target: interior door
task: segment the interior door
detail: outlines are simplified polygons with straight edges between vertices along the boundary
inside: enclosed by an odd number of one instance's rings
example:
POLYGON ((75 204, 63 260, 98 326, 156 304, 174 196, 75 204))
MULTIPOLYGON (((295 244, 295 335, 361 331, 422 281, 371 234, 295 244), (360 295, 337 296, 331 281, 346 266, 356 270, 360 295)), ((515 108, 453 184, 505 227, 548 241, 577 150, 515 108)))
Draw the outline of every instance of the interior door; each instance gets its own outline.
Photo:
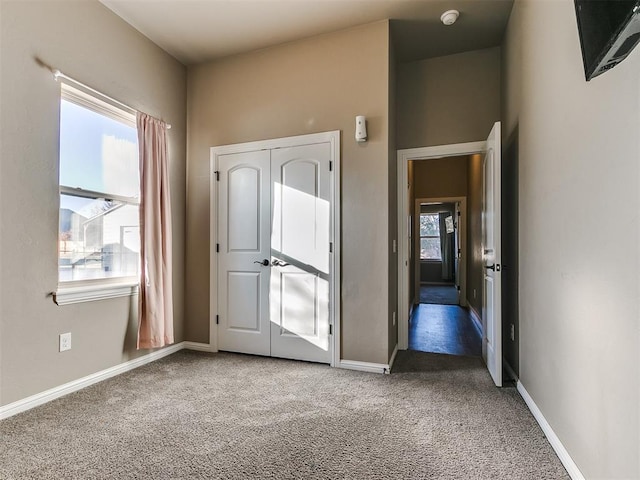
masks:
POLYGON ((271 322, 271 356, 330 363, 331 355, 329 344, 330 327, 329 308, 330 250, 330 171, 331 149, 329 142, 273 150, 271 160, 272 207, 270 312, 271 322))
POLYGON ((496 385, 502 387, 502 354, 501 283, 501 151, 500 122, 496 122, 493 127, 488 137, 486 151, 483 161, 483 202, 482 221, 483 243, 484 283, 483 312, 483 355, 489 371, 496 385))
POLYGON ((270 272, 270 154, 268 150, 222 155, 218 157, 219 186, 218 195, 218 322, 218 348, 221 350, 270 356, 269 294, 270 272))
POLYGON ((217 216, 218 228, 217 263, 218 346, 219 350, 328 363, 332 360, 330 320, 331 244, 331 176, 332 146, 331 141, 283 148, 263 149, 239 153, 222 154, 217 157, 218 191, 217 216))

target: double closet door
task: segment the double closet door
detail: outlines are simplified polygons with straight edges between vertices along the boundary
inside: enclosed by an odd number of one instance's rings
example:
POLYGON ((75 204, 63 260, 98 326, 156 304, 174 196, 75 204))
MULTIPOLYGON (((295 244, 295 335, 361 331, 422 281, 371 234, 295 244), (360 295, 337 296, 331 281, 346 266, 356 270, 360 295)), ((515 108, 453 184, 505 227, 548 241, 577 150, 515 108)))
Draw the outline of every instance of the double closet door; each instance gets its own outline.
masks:
POLYGON ((332 253, 332 146, 330 141, 289 147, 215 154, 217 173, 217 296, 218 350, 330 363, 332 358, 330 301, 333 278, 331 257, 332 253))

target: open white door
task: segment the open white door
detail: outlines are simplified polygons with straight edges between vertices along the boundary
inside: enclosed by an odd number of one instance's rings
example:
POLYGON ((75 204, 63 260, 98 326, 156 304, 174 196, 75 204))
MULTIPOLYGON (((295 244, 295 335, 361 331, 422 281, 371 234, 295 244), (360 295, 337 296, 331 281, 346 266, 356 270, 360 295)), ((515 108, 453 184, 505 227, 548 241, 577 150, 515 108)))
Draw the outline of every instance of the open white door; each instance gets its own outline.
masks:
POLYGON ((502 347, 501 288, 501 147, 500 122, 495 122, 487 140, 486 151, 483 161, 483 199, 482 222, 483 242, 484 292, 482 313, 483 327, 483 357, 496 386, 502 386, 502 347))

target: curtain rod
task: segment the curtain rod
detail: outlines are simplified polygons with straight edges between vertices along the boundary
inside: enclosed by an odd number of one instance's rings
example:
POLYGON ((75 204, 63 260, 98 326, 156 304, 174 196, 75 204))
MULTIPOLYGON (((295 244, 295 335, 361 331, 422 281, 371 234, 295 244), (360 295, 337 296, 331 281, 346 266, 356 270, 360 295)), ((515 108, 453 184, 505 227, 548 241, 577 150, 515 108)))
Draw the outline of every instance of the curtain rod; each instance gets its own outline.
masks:
MULTIPOLYGON (((104 98, 135 115, 139 111, 113 98, 108 96, 73 78, 66 75, 59 70, 47 66, 52 73, 55 80, 64 79, 77 85, 91 92, 104 98)), ((171 130, 171 125, 165 122, 166 128, 171 130)))

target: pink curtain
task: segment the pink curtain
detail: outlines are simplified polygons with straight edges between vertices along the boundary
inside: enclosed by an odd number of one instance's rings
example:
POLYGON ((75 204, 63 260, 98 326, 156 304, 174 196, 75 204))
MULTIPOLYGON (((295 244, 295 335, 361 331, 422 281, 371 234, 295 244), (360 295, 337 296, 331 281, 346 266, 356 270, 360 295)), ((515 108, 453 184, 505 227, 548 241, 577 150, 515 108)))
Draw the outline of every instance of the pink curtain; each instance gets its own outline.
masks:
POLYGON ((141 269, 138 312, 139 321, 137 349, 160 347, 174 343, 172 291, 172 235, 169 186, 168 161, 168 154, 165 123, 144 113, 137 113, 137 124, 139 151, 140 191, 140 203, 141 269))

